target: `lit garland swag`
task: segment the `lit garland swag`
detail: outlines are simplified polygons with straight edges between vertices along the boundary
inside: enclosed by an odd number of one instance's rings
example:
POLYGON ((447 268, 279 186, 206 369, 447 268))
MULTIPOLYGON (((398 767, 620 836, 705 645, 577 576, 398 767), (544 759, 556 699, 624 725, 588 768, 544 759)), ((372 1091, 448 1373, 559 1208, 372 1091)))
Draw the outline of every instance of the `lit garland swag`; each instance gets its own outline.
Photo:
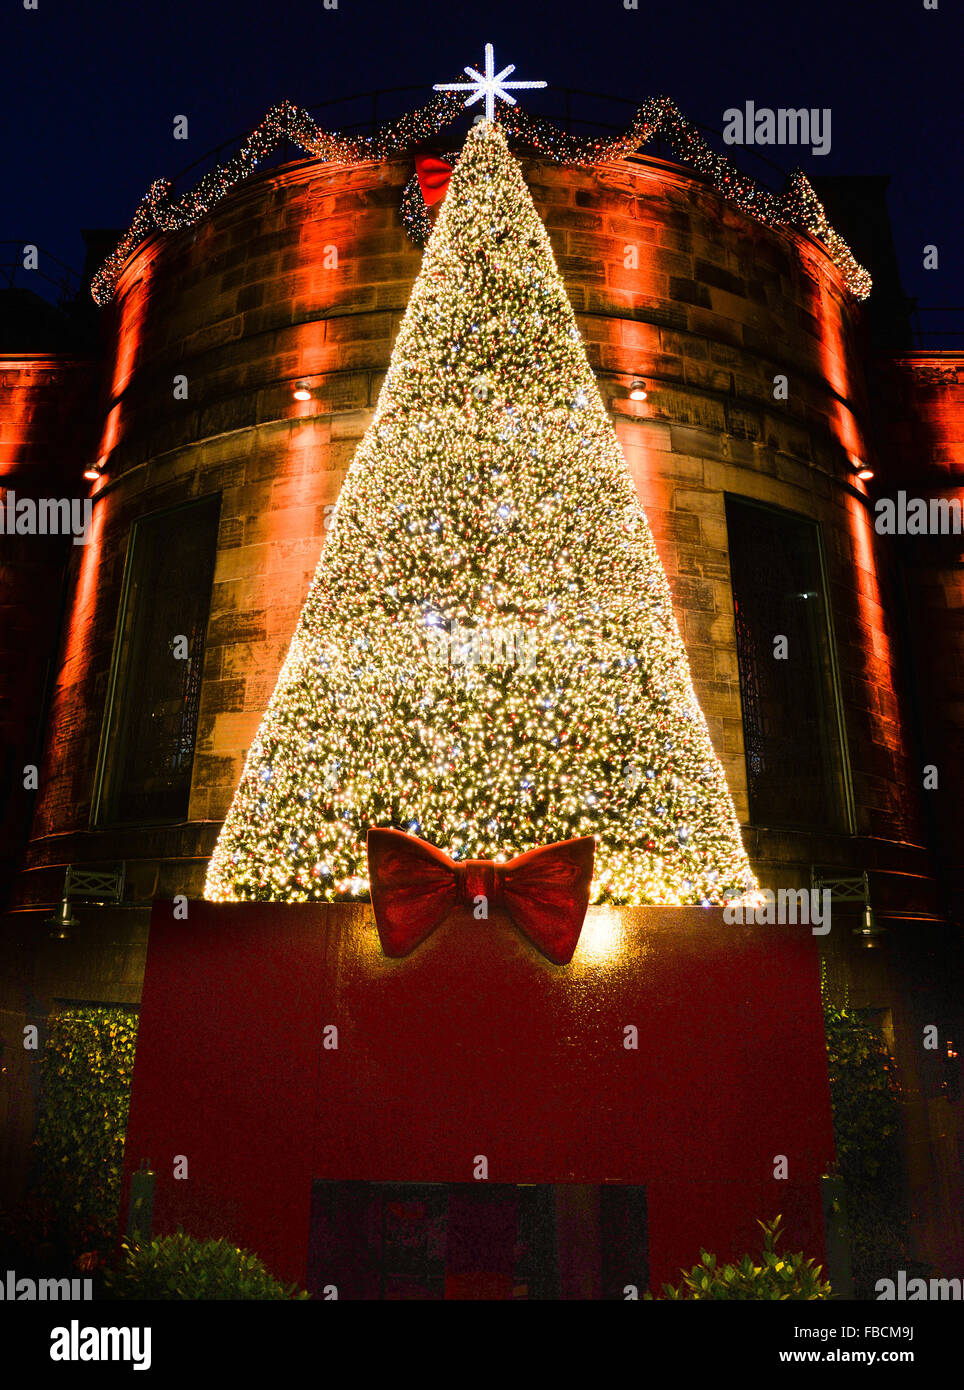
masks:
POLYGON ((365 838, 369 826, 397 826, 461 858, 505 859, 539 844, 590 834, 597 839, 593 900, 627 903, 719 903, 755 888, 726 781, 695 696, 666 578, 583 346, 547 235, 499 126, 484 122, 469 134, 423 259, 371 424, 355 455, 294 637, 210 863, 204 895, 213 900, 334 900, 368 895, 365 838))
MULTIPOLYGON (((667 139, 679 159, 695 168, 731 201, 763 223, 801 228, 822 242, 857 300, 868 297, 872 282, 869 273, 857 263, 845 240, 831 228, 819 199, 802 170, 793 171, 781 196, 775 195, 738 171, 728 158, 710 149, 692 124, 683 117, 668 97, 644 101, 627 131, 617 138, 572 137, 548 122, 501 103, 500 125, 539 153, 563 164, 591 166, 631 154, 660 134, 667 139)), ((195 224, 222 198, 286 140, 324 161, 353 165, 401 152, 438 133, 465 109, 459 93, 442 93, 418 110, 379 127, 375 135, 350 137, 322 130, 307 111, 286 101, 271 109, 234 158, 205 175, 195 189, 177 198, 168 179, 153 182, 137 209, 128 232, 92 279, 91 294, 100 306, 112 299, 122 266, 133 249, 155 229, 174 230, 195 224)), ((402 204, 407 228, 418 245, 426 241, 429 223, 415 182, 406 189, 402 204)))

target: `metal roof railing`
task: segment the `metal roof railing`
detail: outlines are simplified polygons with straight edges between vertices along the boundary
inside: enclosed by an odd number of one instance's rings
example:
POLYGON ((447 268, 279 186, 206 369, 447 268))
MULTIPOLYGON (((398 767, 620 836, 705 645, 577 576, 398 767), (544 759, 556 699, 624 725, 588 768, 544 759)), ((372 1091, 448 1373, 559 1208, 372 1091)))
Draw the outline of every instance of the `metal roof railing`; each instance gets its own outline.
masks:
POLYGON ((82 286, 81 273, 38 246, 38 268, 30 269, 23 266, 23 254, 26 246, 35 244, 26 239, 17 241, 12 239, 0 240, 0 281, 6 289, 35 289, 38 278, 58 291, 60 304, 63 305, 79 296, 82 286), (48 264, 56 267, 61 273, 49 273, 45 268, 48 264))
POLYGON ((964 350, 964 306, 926 306, 914 304, 911 311, 915 348, 923 351, 928 348, 950 350, 957 348, 964 350), (941 316, 931 319, 927 325, 922 324, 920 315, 941 316), (934 343, 933 339, 941 340, 934 343))

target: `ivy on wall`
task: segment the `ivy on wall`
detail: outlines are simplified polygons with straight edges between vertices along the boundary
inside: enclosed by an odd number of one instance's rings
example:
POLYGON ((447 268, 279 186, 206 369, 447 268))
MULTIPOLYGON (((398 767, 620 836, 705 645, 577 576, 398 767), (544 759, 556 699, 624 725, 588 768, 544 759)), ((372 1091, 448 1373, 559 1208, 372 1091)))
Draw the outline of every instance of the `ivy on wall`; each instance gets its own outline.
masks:
POLYGON ((137 1014, 119 1008, 107 1007, 71 1008, 51 1017, 45 1050, 41 1063, 42 1107, 37 1129, 35 1194, 49 1204, 55 1221, 74 1247, 105 1249, 116 1235, 126 1128, 137 1033, 137 1014))
POLYGON ((830 1001, 825 977, 823 983, 824 1009, 837 1170, 844 1181, 856 1297, 874 1297, 873 1284, 907 1261, 903 1194, 900 1108, 901 1094, 895 1062, 873 1024, 870 1012, 830 1001))

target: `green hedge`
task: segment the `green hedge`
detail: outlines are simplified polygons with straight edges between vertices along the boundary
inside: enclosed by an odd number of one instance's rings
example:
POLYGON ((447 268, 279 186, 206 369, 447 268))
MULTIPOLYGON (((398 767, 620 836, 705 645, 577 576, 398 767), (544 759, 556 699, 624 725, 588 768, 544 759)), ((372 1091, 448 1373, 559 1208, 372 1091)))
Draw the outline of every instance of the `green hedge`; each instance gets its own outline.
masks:
POLYGON ((106 1273, 105 1284, 109 1296, 121 1300, 304 1300, 310 1296, 295 1285, 285 1286, 271 1276, 258 1257, 223 1240, 199 1240, 179 1231, 176 1235, 156 1238, 144 1245, 124 1245, 122 1259, 117 1269, 106 1273))
POLYGON ((116 1007, 71 1008, 51 1017, 41 1067, 42 1101, 36 1139, 35 1195, 47 1204, 65 1239, 78 1250, 107 1250, 116 1235, 126 1128, 137 1033, 137 1015, 116 1007))
POLYGON ((871 1011, 831 1002, 824 980, 824 1012, 836 1153, 836 1170, 844 1181, 856 1298, 874 1297, 874 1282, 907 1264, 900 1102, 901 1093, 895 1063, 872 1022, 871 1011))

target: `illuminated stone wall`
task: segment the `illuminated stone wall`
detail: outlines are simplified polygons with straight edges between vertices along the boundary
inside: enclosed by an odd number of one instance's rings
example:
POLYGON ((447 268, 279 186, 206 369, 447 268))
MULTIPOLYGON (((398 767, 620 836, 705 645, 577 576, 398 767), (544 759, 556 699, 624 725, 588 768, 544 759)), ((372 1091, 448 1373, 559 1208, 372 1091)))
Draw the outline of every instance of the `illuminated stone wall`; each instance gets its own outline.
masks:
MULTIPOLYGON (((964 920, 964 851, 961 847, 961 827, 964 823, 964 537, 951 529, 947 534, 905 535, 892 542, 901 577, 901 595, 909 636, 909 648, 917 679, 917 737, 920 765, 936 769, 936 784, 924 791, 924 808, 944 879, 947 911, 959 922, 964 920)), ((926 502, 929 514, 932 501, 942 499, 964 510, 964 354, 919 351, 874 364, 874 393, 879 404, 882 465, 874 497, 898 499, 900 493, 926 502)))
MULTIPOLYGON (((903 550, 873 531, 873 499, 900 486, 960 493, 964 435, 960 366, 931 354, 876 365, 868 387, 858 313, 824 251, 804 235, 761 227, 682 170, 643 158, 582 171, 527 159, 524 172, 547 226, 590 356, 667 569, 695 683, 744 826, 747 848, 764 885, 806 887, 811 863, 870 870, 875 907, 890 925, 890 951, 856 953, 846 923, 825 940, 833 981, 882 1013, 907 1085, 908 1175, 924 1253, 936 1259, 961 1235, 952 1195, 960 1187, 960 1102, 951 1122, 933 1059, 919 1055, 920 1023, 939 1019, 943 1035, 958 1036, 941 989, 947 960, 928 935, 948 901, 923 842, 930 834, 945 881, 960 898, 961 781, 964 644, 961 548, 903 550), (856 816, 855 837, 750 827, 724 498, 729 492, 819 521, 825 548, 856 816), (923 799, 920 753, 934 739, 948 768, 939 802, 923 799), (900 954, 912 940, 931 961, 929 982, 900 954), (878 476, 866 486, 854 481, 853 460, 869 460, 878 476), (634 376, 646 378, 648 400, 628 400, 634 376), (776 399, 774 378, 786 377, 787 400, 776 399)), ((42 1023, 55 997, 137 1002, 151 897, 199 896, 206 864, 289 643, 344 475, 371 415, 421 257, 402 231, 397 208, 412 165, 396 161, 348 169, 301 162, 254 178, 218 205, 198 227, 148 241, 126 264, 109 316, 103 380, 86 364, 60 378, 34 360, 15 381, 1 365, 0 460, 33 468, 44 489, 94 456, 103 461, 91 545, 70 550, 64 614, 32 840, 14 891, 17 905, 0 939, 9 985, 0 1002, 15 1035, 25 1021, 42 1023), (97 831, 90 820, 129 533, 135 519, 212 492, 221 494, 221 516, 189 815, 185 824, 97 831), (130 909, 76 909, 82 924, 71 941, 50 943, 39 919, 60 896, 66 864, 126 861, 130 909), (71 428, 98 400, 94 438, 71 428), (304 378, 312 398, 295 402, 292 387, 304 378), (184 375, 188 398, 175 398, 175 378, 184 375)), ((26 550, 3 552, 0 700, 7 769, 19 765, 57 635, 61 558, 26 550)), ((25 1166, 32 1120, 26 1099, 7 1144, 25 1166)))
MULTIPOLYGON (((326 517, 371 414, 421 257, 402 231, 397 205, 411 165, 395 161, 348 169, 303 162, 254 178, 217 206, 197 228, 149 241, 127 262, 114 306, 94 544, 75 560, 74 593, 52 714, 40 802, 21 900, 50 900, 51 867, 92 858, 127 859, 138 897, 200 891, 204 867, 284 656, 324 537, 326 517), (189 820, 182 826, 91 833, 92 796, 127 540, 134 518, 218 490, 222 509, 189 820), (312 399, 297 403, 291 388, 306 378, 312 399), (187 400, 174 399, 178 375, 188 378, 187 400)), ((529 159, 523 169, 547 227, 599 380, 667 569, 698 693, 743 822, 749 818, 723 493, 739 493, 820 520, 827 550, 860 844, 829 836, 749 829, 747 846, 765 883, 806 884, 811 862, 870 863, 890 875, 898 897, 912 877, 919 900, 931 894, 895 668, 898 660, 866 498, 852 480, 851 457, 868 458, 867 406, 852 303, 822 248, 802 235, 765 228, 734 210, 697 178, 655 161, 627 161, 576 171, 529 159), (635 374, 645 377, 650 398, 640 405, 627 398, 635 374), (787 377, 787 400, 774 399, 776 376, 787 377)))
POLYGON ((4 504, 4 527, 0 539, 0 907, 5 900, 20 860, 36 794, 25 786, 25 768, 40 757, 43 710, 49 667, 55 657, 64 593, 63 573, 70 558, 71 540, 58 536, 8 534, 7 506, 25 500, 85 498, 88 488, 82 477, 91 436, 97 388, 96 368, 91 363, 66 356, 4 354, 0 356, 0 499, 4 504))

